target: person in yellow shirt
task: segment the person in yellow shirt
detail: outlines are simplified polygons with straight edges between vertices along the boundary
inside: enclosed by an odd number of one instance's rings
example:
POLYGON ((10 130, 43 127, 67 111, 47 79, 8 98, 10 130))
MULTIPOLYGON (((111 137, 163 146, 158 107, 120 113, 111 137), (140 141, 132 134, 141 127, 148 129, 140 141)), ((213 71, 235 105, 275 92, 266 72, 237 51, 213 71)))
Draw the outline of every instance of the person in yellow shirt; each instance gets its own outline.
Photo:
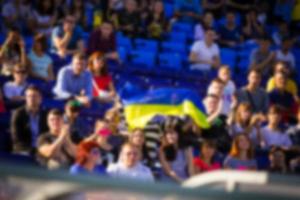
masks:
POLYGON ((292 15, 292 21, 300 21, 300 0, 296 0, 293 8, 292 15))

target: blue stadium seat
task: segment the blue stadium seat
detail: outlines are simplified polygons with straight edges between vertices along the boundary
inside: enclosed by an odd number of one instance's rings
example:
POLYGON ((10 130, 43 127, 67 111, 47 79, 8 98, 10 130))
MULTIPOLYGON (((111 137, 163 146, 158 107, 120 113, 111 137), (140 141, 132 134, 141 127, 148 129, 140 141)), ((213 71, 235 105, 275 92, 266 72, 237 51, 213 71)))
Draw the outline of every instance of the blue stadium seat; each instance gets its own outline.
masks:
POLYGON ((123 35, 122 33, 118 32, 116 35, 117 46, 122 46, 128 49, 128 50, 132 49, 132 46, 131 39, 123 35))
POLYGON ((161 48, 163 52, 174 52, 182 54, 186 54, 187 52, 187 47, 185 43, 183 42, 167 41, 166 42, 162 42, 161 44, 161 48))
POLYGON ((224 64, 228 65, 232 68, 236 67, 237 55, 236 51, 233 50, 229 48, 223 48, 220 50, 221 58, 221 63, 224 64))
POLYGON ((171 3, 164 2, 164 12, 167 19, 169 19, 173 17, 174 11, 174 5, 171 3))
POLYGON ((139 50, 143 50, 157 52, 158 48, 158 42, 154 40, 142 39, 138 38, 134 40, 135 48, 139 50))
POLYGON ((188 37, 186 33, 182 32, 173 32, 173 31, 169 33, 167 37, 168 40, 171 41, 184 43, 186 42, 188 37))
POLYGON ((177 70, 182 68, 182 58, 180 54, 176 53, 161 53, 159 56, 159 65, 160 67, 164 67, 168 68, 175 69, 177 70))
POLYGON ((188 34, 193 33, 194 29, 193 24, 190 23, 176 22, 172 25, 172 31, 177 32, 183 32, 188 34))
POLYGON ((132 50, 130 53, 130 55, 131 63, 139 65, 143 65, 149 68, 153 67, 155 65, 156 61, 156 54, 155 52, 139 50, 132 50))
POLYGON ((117 51, 122 62, 127 62, 128 51, 127 51, 126 47, 122 46, 118 46, 117 49, 117 51))

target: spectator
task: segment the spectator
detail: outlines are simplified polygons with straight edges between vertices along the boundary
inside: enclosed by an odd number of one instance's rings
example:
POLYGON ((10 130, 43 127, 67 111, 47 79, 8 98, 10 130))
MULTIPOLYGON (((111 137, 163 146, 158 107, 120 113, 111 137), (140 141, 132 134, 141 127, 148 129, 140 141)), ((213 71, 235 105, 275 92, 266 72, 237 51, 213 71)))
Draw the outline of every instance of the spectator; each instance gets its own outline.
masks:
POLYGON ((112 78, 108 73, 108 71, 106 61, 102 53, 98 52, 95 52, 90 56, 88 65, 89 69, 93 76, 92 83, 93 81, 93 97, 103 102, 111 102, 115 100, 116 98, 116 94, 113 83, 112 78))
POLYGON ((252 9, 248 11, 245 18, 245 22, 242 24, 245 24, 242 29, 245 40, 251 40, 262 37, 264 33, 264 29, 262 25, 260 23, 258 19, 257 14, 255 9, 252 9))
POLYGON ((291 34, 289 30, 289 25, 286 21, 282 20, 278 20, 277 25, 278 29, 272 34, 272 38, 274 42, 277 46, 281 46, 282 40, 284 38, 291 38, 292 35, 291 34))
POLYGON ((204 172, 206 172, 221 169, 221 163, 220 163, 214 159, 215 153, 216 155, 217 149, 216 145, 213 141, 205 140, 207 141, 203 141, 201 145, 200 155, 199 157, 195 157, 194 160, 193 159, 196 174, 204 172))
POLYGON ((174 5, 175 15, 177 19, 179 17, 187 20, 199 20, 202 9, 201 11, 201 4, 199 0, 193 0, 189 1, 183 0, 175 0, 174 3, 175 3, 174 5))
POLYGON ((286 22, 290 22, 291 18, 291 15, 295 2, 294 0, 276 0, 276 2, 274 8, 273 15, 277 18, 284 20, 286 22))
POLYGON ((14 65, 19 62, 23 67, 27 67, 27 58, 25 48, 25 44, 23 39, 19 32, 16 28, 12 28, 8 33, 6 39, 1 47, 0 52, 0 60, 2 65, 1 70, 1 74, 7 76, 13 75, 12 74, 14 65))
POLYGON ((296 146, 300 147, 300 109, 298 109, 297 116, 297 124, 293 126, 290 126, 288 130, 287 129, 287 134, 288 134, 294 146, 296 146))
POLYGON ((76 152, 76 146, 72 142, 70 138, 70 126, 67 124, 63 125, 63 117, 61 112, 57 109, 53 109, 48 113, 47 120, 48 125, 49 129, 49 132, 45 133, 38 138, 38 153, 37 158, 41 164, 49 169, 56 169, 60 168, 67 169, 71 166, 74 160, 76 152))
POLYGON ((76 163, 71 166, 70 171, 71 174, 90 174, 104 175, 105 173, 105 167, 100 164, 101 160, 101 154, 98 148, 98 144, 94 142, 90 141, 81 141, 77 148, 76 157, 76 163))
POLYGON ((53 91, 57 97, 63 99, 74 98, 87 107, 89 105, 92 98, 92 76, 90 72, 86 70, 86 64, 85 57, 82 53, 78 53, 73 56, 71 65, 63 67, 59 72, 57 80, 56 85, 53 91))
POLYGON ((221 109, 220 114, 222 114, 227 115, 223 113, 224 107, 224 82, 218 78, 214 78, 216 79, 213 79, 208 87, 207 94, 208 95, 216 95, 219 99, 220 97, 220 103, 221 109))
POLYGON ((121 11, 120 11, 118 15, 119 29, 120 30, 125 34, 132 37, 137 36, 142 32, 141 25, 141 18, 140 14, 137 9, 137 4, 136 0, 126 0, 125 3, 125 8, 121 11))
POLYGON ((76 25, 76 21, 75 17, 71 15, 67 15, 64 19, 62 25, 57 26, 53 29, 51 37, 52 48, 52 52, 59 55, 59 56, 64 57, 67 55, 74 54, 80 52, 84 52, 84 43, 82 37, 82 29, 78 26, 76 25))
POLYGON ((198 24, 196 24, 194 32, 194 39, 197 40, 204 40, 205 36, 205 30, 208 28, 215 29, 215 24, 214 15, 210 12, 205 12, 202 19, 200 20, 198 24))
POLYGON ((11 122, 11 130, 13 146, 13 150, 15 153, 26 154, 33 154, 37 146, 37 139, 40 134, 47 131, 46 116, 46 112, 41 109, 41 94, 37 87, 33 86, 28 86, 25 92, 25 105, 15 110, 12 115, 11 122))
POLYGON ((223 13, 224 13, 224 9, 226 1, 224 0, 203 0, 202 3, 202 8, 205 12, 209 12, 213 14, 213 16, 217 18, 218 19, 220 19, 223 13))
POLYGON ((53 63, 52 58, 46 53, 47 51, 47 39, 45 35, 38 34, 34 37, 34 41, 32 50, 28 56, 31 63, 31 70, 30 74, 32 77, 46 81, 52 81, 54 80, 53 63))
POLYGON ((270 166, 268 170, 270 172, 275 173, 286 174, 288 170, 288 168, 286 162, 286 158, 285 153, 283 149, 279 147, 273 147, 269 152, 269 158, 270 166))
POLYGON ((54 10, 55 14, 54 14, 56 17, 56 24, 54 25, 58 25, 57 24, 62 22, 65 16, 67 15, 67 11, 66 0, 54 0, 54 10))
POLYGON ((54 0, 45 0, 43 1, 38 1, 37 4, 36 10, 33 11, 33 15, 35 20, 35 28, 38 33, 44 34, 48 36, 50 36, 52 31, 52 28, 56 23, 57 18, 57 14, 54 7, 54 0))
POLYGON ((261 129, 262 136, 264 141, 264 147, 269 148, 273 146, 276 146, 281 147, 285 149, 289 149, 291 147, 292 143, 289 137, 280 127, 280 123, 282 119, 281 116, 281 108, 276 105, 274 105, 269 108, 268 115, 268 124, 261 129))
POLYGON ((220 34, 220 39, 219 43, 224 46, 229 47, 235 47, 240 43, 241 43, 243 38, 242 37, 241 31, 239 25, 237 25, 235 13, 230 11, 226 13, 226 20, 224 26, 221 26, 218 32, 219 36, 220 34))
POLYGON ((149 13, 149 15, 146 20, 147 28, 147 36, 151 38, 158 39, 162 39, 163 33, 165 33, 166 28, 167 26, 167 22, 164 13, 164 5, 162 1, 160 0, 156 0, 153 5, 152 9, 149 13))
POLYGON ((107 168, 107 172, 111 177, 118 178, 124 178, 131 179, 148 182, 154 182, 154 178, 149 168, 140 163, 140 153, 141 153, 137 147, 129 143, 125 143, 122 147, 120 154, 119 160, 116 164, 112 164, 107 168))
POLYGON ((189 60, 192 64, 190 69, 196 69, 200 70, 207 71, 214 68, 218 68, 220 64, 220 51, 218 46, 214 41, 216 37, 215 31, 211 29, 207 29, 205 32, 205 39, 202 41, 196 41, 192 46, 191 51, 189 56, 189 60))
POLYGON ((243 170, 256 170, 257 168, 257 164, 255 159, 254 158, 254 151, 253 146, 250 140, 246 134, 238 134, 234 139, 232 145, 231 150, 229 154, 226 158, 224 162, 224 168, 228 169, 243 170))
POLYGON ((194 174, 192 148, 179 149, 178 144, 179 144, 178 137, 178 133, 171 127, 166 127, 162 138, 161 145, 159 152, 160 161, 162 165, 163 171, 162 180, 166 181, 170 181, 180 183, 186 179, 194 174))
POLYGON ((108 59, 116 60, 118 61, 119 60, 119 56, 116 49, 116 40, 112 23, 108 21, 104 21, 99 28, 92 32, 89 38, 87 50, 87 52, 89 55, 94 53, 98 51, 104 53, 104 56, 108 59))
POLYGON ((261 80, 261 75, 259 71, 253 69, 249 71, 248 76, 248 84, 244 87, 238 90, 236 94, 236 96, 238 103, 247 102, 251 105, 251 110, 255 113, 266 113, 269 105, 269 99, 267 94, 264 89, 263 90, 260 86, 261 80))
POLYGON ((291 38, 283 38, 281 44, 281 48, 276 51, 275 54, 275 59, 278 61, 282 61, 286 63, 287 67, 288 67, 292 70, 294 70, 296 69, 295 58, 291 51, 292 44, 293 42, 291 38))
POLYGON ((263 37, 259 39, 259 48, 255 49, 251 52, 250 61, 250 68, 259 70, 261 71, 263 76, 266 76, 270 74, 275 56, 275 53, 272 51, 270 51, 270 41, 268 37, 263 37))
POLYGON ((75 0, 71 1, 67 14, 75 17, 75 21, 77 25, 78 25, 85 30, 89 29, 88 28, 88 24, 86 12, 86 8, 85 1, 81 0, 75 0))

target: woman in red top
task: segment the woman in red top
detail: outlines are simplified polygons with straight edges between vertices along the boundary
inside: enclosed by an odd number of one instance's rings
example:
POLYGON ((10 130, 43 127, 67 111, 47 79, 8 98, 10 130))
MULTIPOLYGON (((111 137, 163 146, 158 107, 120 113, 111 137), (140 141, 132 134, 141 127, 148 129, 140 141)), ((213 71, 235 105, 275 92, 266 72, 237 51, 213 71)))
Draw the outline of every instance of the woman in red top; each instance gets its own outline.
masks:
POLYGON ((221 164, 220 163, 213 160, 216 150, 216 146, 215 142, 206 140, 208 141, 204 141, 201 146, 201 155, 198 157, 194 158, 194 162, 195 170, 196 173, 206 172, 208 171, 217 170, 221 168, 221 164))
POLYGON ((104 56, 104 54, 100 52, 94 52, 89 58, 88 66, 93 76, 93 96, 97 99, 103 102, 110 102, 115 100, 116 95, 113 83, 112 78, 108 73, 108 71, 106 63, 104 56))

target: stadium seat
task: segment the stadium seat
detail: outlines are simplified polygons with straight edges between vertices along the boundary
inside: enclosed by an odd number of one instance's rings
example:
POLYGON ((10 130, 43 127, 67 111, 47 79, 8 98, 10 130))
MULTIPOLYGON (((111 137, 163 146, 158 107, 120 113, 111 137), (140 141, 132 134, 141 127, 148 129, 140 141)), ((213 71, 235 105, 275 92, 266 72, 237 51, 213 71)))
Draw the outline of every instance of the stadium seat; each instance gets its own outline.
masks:
POLYGON ((117 49, 117 51, 122 62, 126 62, 127 60, 128 52, 126 48, 127 47, 122 46, 118 46, 117 49))
POLYGON ((167 41, 166 42, 162 42, 161 45, 161 50, 164 52, 174 52, 182 54, 186 54, 187 52, 187 47, 185 43, 183 42, 167 41))
POLYGON ((172 69, 177 69, 175 70, 181 69, 182 65, 182 58, 180 54, 176 53, 161 53, 159 56, 159 65, 160 67, 164 67, 172 69))
POLYGON ((164 2, 164 12, 167 19, 169 19, 173 17, 174 11, 174 5, 171 3, 164 2))
POLYGON ((132 47, 131 39, 123 35, 123 34, 119 32, 116 34, 117 46, 122 46, 129 50, 133 48, 132 47))
POLYGON ((142 39, 138 38, 134 40, 135 48, 135 49, 140 50, 144 50, 148 51, 157 52, 158 48, 158 42, 154 40, 142 39))
POLYGON ((184 43, 187 41, 187 37, 188 38, 186 33, 182 32, 173 32, 173 31, 169 33, 167 37, 168 40, 171 41, 177 42, 184 43))
POLYGON ((228 65, 233 69, 235 67, 237 58, 237 55, 236 51, 233 50, 229 48, 222 48, 220 52, 221 56, 221 63, 224 64, 228 65))
POLYGON ((177 32, 183 32, 188 34, 193 33, 194 27, 193 28, 193 24, 190 23, 176 22, 172 25, 172 31, 177 32))
POLYGON ((149 67, 147 68, 151 68, 155 65, 156 61, 156 53, 150 51, 136 50, 132 50, 130 53, 130 57, 131 63, 139 65, 143 65, 149 67))

